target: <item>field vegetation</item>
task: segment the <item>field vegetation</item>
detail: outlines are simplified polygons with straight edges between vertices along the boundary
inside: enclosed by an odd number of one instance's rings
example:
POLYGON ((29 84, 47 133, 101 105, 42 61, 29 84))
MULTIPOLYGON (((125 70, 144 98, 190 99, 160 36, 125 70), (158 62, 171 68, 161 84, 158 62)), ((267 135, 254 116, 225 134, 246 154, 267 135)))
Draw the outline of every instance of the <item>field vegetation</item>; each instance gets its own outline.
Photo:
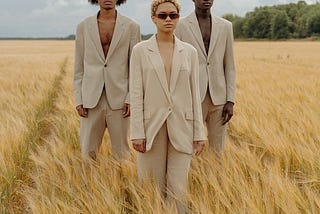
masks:
MULTIPOLYGON (((235 42, 237 74, 237 86, 235 114, 228 128, 228 136, 225 152, 221 158, 206 150, 199 158, 193 158, 190 176, 190 192, 188 200, 191 213, 241 213, 245 214, 272 213, 320 213, 320 101, 320 46, 318 42, 235 42)), ((79 127, 79 119, 75 111, 73 95, 73 41, 0 41, 0 208, 0 213, 175 213, 174 208, 160 198, 159 193, 151 183, 138 184, 136 170, 135 152, 126 160, 120 163, 112 159, 108 135, 106 134, 96 163, 84 161, 81 157, 78 141, 79 127)))

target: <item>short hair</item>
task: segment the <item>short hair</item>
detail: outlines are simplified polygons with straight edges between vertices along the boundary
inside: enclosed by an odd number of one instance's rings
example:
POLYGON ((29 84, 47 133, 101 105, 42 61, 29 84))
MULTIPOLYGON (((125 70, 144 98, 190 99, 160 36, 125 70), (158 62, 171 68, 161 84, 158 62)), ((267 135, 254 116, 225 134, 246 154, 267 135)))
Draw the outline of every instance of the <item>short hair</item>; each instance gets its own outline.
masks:
MULTIPOLYGON (((117 0, 116 5, 118 6, 125 3, 127 1, 125 0, 117 0)), ((89 3, 94 4, 98 4, 98 0, 88 0, 89 3)))
POLYGON ((160 4, 168 2, 173 4, 177 9, 178 13, 180 12, 181 6, 178 0, 152 0, 151 5, 151 16, 157 15, 156 14, 157 9, 160 4))

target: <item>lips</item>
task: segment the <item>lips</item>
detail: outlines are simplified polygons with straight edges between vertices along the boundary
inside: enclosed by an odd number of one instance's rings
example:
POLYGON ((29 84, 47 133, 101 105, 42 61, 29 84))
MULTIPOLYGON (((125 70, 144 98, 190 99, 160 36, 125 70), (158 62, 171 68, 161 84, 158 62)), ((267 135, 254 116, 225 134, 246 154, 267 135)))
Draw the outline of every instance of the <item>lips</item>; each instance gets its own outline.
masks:
POLYGON ((106 5, 111 5, 112 3, 112 1, 104 1, 103 3, 106 5))

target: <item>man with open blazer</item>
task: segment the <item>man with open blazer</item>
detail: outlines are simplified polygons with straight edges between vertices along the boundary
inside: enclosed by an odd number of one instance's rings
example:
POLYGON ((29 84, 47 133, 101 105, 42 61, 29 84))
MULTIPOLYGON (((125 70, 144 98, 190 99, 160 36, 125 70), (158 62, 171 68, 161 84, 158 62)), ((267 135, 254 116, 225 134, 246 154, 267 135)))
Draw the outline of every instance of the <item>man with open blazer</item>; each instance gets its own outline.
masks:
POLYGON ((211 14, 211 8, 214 0, 194 0, 195 11, 180 20, 175 30, 175 35, 183 41, 188 43, 196 48, 199 56, 200 94, 202 106, 203 119, 207 126, 209 146, 212 150, 220 154, 224 148, 224 142, 226 134, 226 125, 233 115, 233 107, 235 99, 235 76, 236 72, 235 68, 233 46, 233 32, 232 23, 224 19, 218 17, 211 14))
POLYGON ((108 128, 114 157, 123 157, 130 154, 127 137, 129 125, 130 106, 129 93, 129 62, 132 49, 134 45, 140 42, 140 27, 136 22, 129 18, 118 13, 114 6, 124 3, 125 0, 93 0, 89 3, 100 5, 99 13, 87 18, 80 23, 77 27, 75 46, 74 79, 74 91, 76 103, 76 108, 80 117, 80 141, 82 153, 86 156, 96 159, 97 152, 102 141, 105 129, 108 128))

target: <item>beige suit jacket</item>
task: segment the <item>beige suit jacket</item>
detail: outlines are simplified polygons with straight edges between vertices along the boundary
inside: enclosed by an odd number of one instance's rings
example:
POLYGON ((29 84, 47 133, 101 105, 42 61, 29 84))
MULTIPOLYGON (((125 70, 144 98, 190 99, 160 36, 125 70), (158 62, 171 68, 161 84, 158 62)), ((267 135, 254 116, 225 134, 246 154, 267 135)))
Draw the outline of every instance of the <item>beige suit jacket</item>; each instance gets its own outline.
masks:
POLYGON ((124 102, 129 104, 129 60, 133 46, 141 40, 140 32, 140 28, 138 24, 129 18, 117 13, 117 17, 112 40, 108 52, 107 57, 104 56, 103 50, 100 39, 97 19, 97 15, 89 17, 82 21, 77 27, 75 45, 74 81, 74 91, 76 103, 76 106, 82 105, 86 108, 92 108, 96 106, 101 95, 104 85, 105 85, 107 99, 111 109, 118 109, 122 108, 124 102))
POLYGON ((134 47, 131 58, 130 65, 130 79, 131 113, 130 123, 131 139, 146 139, 147 144, 146 148, 148 152, 151 149, 153 141, 159 130, 166 121, 167 125, 169 138, 176 150, 190 154, 193 152, 193 141, 206 140, 202 120, 201 105, 199 87, 198 59, 196 50, 190 45, 181 41, 175 37, 175 45, 174 49, 170 85, 168 86, 164 67, 155 36, 152 36, 149 40, 141 42, 134 47))
POLYGON ((202 36, 195 12, 186 17, 179 20, 174 34, 183 41, 189 43, 197 49, 199 58, 200 68, 200 88, 201 100, 204 100, 208 88, 209 88, 211 99, 215 105, 220 105, 224 104, 228 101, 235 102, 235 68, 233 46, 233 32, 232 23, 224 19, 212 15, 212 29, 208 55, 206 52, 203 41, 202 36))

